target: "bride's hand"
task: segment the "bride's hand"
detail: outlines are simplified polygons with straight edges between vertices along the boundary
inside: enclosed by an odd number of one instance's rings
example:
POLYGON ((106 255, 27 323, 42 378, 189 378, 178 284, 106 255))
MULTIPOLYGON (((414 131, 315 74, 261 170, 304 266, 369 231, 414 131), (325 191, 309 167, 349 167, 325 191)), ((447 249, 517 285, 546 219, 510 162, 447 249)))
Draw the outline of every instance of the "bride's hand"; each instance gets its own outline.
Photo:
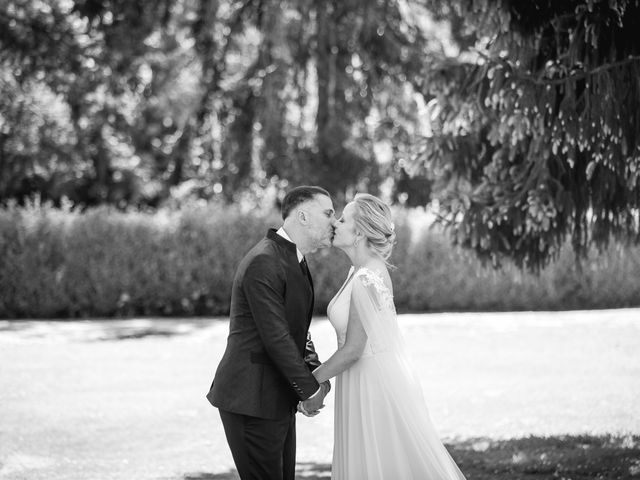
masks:
POLYGON ((318 414, 319 410, 310 413, 306 410, 302 401, 299 401, 297 407, 297 411, 308 417, 312 417, 318 414))

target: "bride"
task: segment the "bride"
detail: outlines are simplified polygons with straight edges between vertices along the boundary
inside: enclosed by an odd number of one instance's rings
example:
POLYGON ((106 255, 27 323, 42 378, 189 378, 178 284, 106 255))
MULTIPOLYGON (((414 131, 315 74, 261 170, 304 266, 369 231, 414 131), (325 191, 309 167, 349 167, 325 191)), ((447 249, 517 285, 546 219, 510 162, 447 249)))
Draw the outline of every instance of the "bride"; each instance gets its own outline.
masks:
MULTIPOLYGON (((395 235, 389 207, 375 196, 360 193, 345 208, 335 230, 333 245, 343 250, 349 257, 353 265, 346 280, 328 306, 328 317, 337 334, 338 350, 312 373, 320 383, 336 376, 335 398, 334 443, 332 480, 379 479, 464 480, 464 477, 441 442, 430 420, 419 383, 409 365, 397 321, 387 260, 391 252, 395 235)), ((306 414, 305 405, 302 401, 298 408, 306 414)))

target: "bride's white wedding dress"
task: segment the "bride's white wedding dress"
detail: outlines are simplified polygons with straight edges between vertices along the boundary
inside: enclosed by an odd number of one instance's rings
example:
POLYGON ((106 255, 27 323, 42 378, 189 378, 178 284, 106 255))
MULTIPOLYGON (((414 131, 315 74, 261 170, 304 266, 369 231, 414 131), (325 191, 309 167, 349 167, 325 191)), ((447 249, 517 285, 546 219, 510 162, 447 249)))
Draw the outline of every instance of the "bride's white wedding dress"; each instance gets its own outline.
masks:
POLYGON ((354 308, 367 334, 367 343, 360 359, 335 379, 335 438, 332 469, 332 480, 380 479, 461 480, 465 478, 441 442, 430 420, 420 385, 409 364, 399 329, 392 295, 377 272, 364 268, 354 271, 353 266, 346 281, 328 306, 328 317, 336 331, 339 348, 345 341, 350 307, 354 308))

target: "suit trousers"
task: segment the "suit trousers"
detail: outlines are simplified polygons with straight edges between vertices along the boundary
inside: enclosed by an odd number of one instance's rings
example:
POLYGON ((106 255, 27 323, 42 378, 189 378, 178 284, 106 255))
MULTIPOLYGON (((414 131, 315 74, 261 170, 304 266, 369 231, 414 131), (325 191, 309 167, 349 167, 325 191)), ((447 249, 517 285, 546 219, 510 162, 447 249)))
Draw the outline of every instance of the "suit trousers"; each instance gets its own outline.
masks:
POLYGON ((295 480, 296 433, 295 428, 295 416, 294 412, 281 419, 274 420, 255 417, 219 410, 225 433, 233 458, 241 480, 295 480))

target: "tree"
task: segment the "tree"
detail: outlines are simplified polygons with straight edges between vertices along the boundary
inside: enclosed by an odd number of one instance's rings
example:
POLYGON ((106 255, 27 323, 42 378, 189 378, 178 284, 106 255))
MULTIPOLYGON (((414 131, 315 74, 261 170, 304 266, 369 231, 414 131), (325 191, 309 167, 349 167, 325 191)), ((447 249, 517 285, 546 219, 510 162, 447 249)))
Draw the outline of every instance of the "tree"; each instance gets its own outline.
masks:
POLYGON ((31 136, 26 125, 17 118, 5 117, 12 107, 3 108, 1 112, 9 128, 1 140, 2 161, 0 173, 5 181, 0 192, 0 200, 37 193, 57 201, 64 195, 80 205, 108 202, 123 205, 135 202, 137 173, 134 165, 138 160, 131 139, 131 126, 135 122, 136 106, 144 96, 146 84, 143 56, 149 49, 146 39, 164 20, 169 3, 130 2, 122 1, 35 2, 17 0, 3 3, 0 13, 0 63, 3 93, 11 97, 14 108, 29 111, 34 122, 31 136), (65 135, 59 137, 45 128, 48 123, 42 119, 53 117, 65 135))
POLYGON ((451 227, 455 240, 497 265, 505 257, 536 271, 555 258, 569 236, 577 254, 584 254, 591 243, 601 248, 612 238, 640 241, 639 203, 640 199, 640 36, 636 33, 640 20, 639 0, 534 0, 527 2, 504 0, 477 0, 451 3, 438 1, 426 1, 436 17, 449 19, 462 50, 458 58, 444 58, 425 65, 425 96, 434 98, 430 104, 433 134, 424 140, 420 154, 415 157, 414 167, 421 167, 431 179, 443 220, 451 227))
POLYGON ((278 192, 293 183, 317 183, 325 185, 339 198, 359 189, 375 192, 389 176, 397 198, 422 199, 421 181, 410 180, 401 159, 414 141, 420 122, 417 104, 425 54, 440 47, 436 38, 416 27, 404 1, 343 1, 175 0, 106 0, 42 1, 9 0, 0 7, 0 66, 3 94, 12 101, 1 104, 4 127, 0 139, 1 164, 0 201, 36 193, 57 201, 64 195, 77 204, 156 205, 170 198, 189 195, 205 198, 222 197, 229 202, 272 186, 278 192))

